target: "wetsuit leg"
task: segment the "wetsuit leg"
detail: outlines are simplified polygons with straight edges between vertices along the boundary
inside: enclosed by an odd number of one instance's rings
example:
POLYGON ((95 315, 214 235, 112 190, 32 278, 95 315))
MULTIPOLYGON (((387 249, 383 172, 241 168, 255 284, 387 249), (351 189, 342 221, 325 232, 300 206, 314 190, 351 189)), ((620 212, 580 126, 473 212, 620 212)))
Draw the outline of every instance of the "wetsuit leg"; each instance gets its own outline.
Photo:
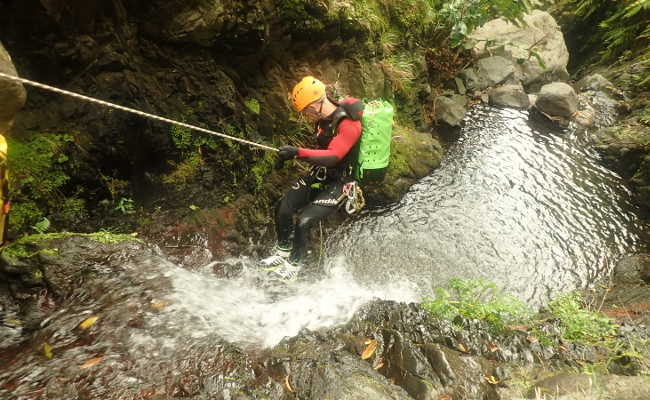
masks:
POLYGON ((305 207, 298 217, 295 228, 293 247, 290 258, 294 261, 298 261, 303 257, 307 247, 309 232, 314 223, 325 217, 329 216, 337 210, 338 206, 337 202, 342 190, 342 184, 337 183, 328 185, 320 192, 316 195, 313 201, 305 207))
POLYGON ((275 223, 277 236, 279 245, 286 248, 290 247, 290 237, 293 227, 293 215, 300 209, 309 203, 312 190, 311 185, 314 178, 307 176, 297 180, 285 194, 281 201, 277 204, 275 212, 275 223))

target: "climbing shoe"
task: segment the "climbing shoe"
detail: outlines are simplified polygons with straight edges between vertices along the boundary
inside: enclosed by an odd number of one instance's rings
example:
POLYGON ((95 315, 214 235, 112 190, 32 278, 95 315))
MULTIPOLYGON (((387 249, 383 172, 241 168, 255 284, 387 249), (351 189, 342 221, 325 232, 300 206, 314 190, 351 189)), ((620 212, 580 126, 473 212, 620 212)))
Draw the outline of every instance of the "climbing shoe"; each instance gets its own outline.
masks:
POLYGON ((291 248, 284 248, 280 246, 276 246, 275 249, 274 254, 268 257, 261 260, 261 264, 262 268, 267 268, 279 266, 283 264, 288 260, 290 256, 291 248))
POLYGON ((289 260, 285 260, 282 264, 272 267, 265 268, 266 270, 277 276, 280 279, 284 281, 292 281, 296 280, 301 269, 300 265, 291 263, 289 260))
POLYGON ((276 275, 281 279, 287 281, 295 280, 301 268, 297 263, 290 259, 291 248, 283 248, 279 246, 276 246, 274 254, 266 258, 261 260, 261 269, 270 272, 275 275, 276 275))

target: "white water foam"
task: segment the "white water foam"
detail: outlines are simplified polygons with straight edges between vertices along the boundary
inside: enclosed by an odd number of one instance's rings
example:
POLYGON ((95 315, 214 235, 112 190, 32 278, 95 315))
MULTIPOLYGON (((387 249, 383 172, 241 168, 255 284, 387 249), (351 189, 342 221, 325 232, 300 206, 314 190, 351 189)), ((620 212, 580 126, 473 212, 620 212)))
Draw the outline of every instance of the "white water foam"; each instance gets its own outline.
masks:
POLYGON ((405 302, 418 301, 414 287, 406 283, 384 284, 380 287, 375 287, 370 283, 358 283, 348 271, 344 259, 338 258, 329 262, 325 268, 327 272, 324 278, 313 281, 299 281, 288 284, 280 284, 280 291, 260 286, 260 279, 268 279, 245 260, 229 260, 245 264, 242 275, 232 279, 220 279, 209 273, 213 264, 205 266, 201 272, 188 271, 180 267, 172 267, 166 273, 173 283, 173 291, 167 299, 171 303, 167 311, 175 314, 174 320, 177 329, 185 331, 185 335, 196 338, 216 334, 228 341, 244 345, 274 346, 284 338, 295 336, 303 329, 315 330, 333 326, 347 322, 362 305, 376 298, 405 302))

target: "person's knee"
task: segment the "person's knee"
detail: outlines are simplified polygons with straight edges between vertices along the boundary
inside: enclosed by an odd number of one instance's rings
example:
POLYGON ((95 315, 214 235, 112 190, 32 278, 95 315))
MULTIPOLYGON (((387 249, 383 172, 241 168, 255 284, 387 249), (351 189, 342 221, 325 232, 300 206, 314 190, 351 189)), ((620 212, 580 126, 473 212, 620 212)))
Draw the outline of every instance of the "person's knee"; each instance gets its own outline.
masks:
POLYGON ((316 219, 312 216, 306 215, 302 215, 298 218, 297 223, 297 228, 300 230, 305 232, 308 231, 316 219))

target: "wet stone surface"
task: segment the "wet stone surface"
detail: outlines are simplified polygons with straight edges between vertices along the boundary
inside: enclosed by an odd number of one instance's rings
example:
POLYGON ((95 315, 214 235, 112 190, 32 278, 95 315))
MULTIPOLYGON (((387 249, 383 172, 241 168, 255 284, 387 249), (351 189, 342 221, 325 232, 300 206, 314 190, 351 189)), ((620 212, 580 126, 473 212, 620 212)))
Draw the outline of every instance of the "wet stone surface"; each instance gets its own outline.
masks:
POLYGON ((552 350, 529 346, 518 332, 495 338, 477 321, 454 321, 467 329, 458 329, 449 322, 435 320, 415 305, 377 300, 361 308, 348 323, 336 328, 303 331, 271 348, 251 345, 237 346, 216 335, 198 335, 192 328, 193 319, 183 320, 166 297, 172 285, 166 271, 172 267, 156 249, 134 241, 117 244, 99 244, 88 238, 73 236, 35 246, 43 249, 49 246, 59 251, 16 259, 2 271, 13 278, 13 290, 3 292, 3 320, 0 379, 2 398, 22 399, 33 398, 123 399, 128 398, 292 398, 389 399, 426 398, 445 394, 465 398, 497 398, 493 386, 484 377, 499 375, 496 368, 508 361, 531 362, 556 356, 552 350), (44 271, 40 286, 17 271, 19 265, 26 269, 44 271), (490 351, 491 343, 498 343, 499 351, 490 351))

